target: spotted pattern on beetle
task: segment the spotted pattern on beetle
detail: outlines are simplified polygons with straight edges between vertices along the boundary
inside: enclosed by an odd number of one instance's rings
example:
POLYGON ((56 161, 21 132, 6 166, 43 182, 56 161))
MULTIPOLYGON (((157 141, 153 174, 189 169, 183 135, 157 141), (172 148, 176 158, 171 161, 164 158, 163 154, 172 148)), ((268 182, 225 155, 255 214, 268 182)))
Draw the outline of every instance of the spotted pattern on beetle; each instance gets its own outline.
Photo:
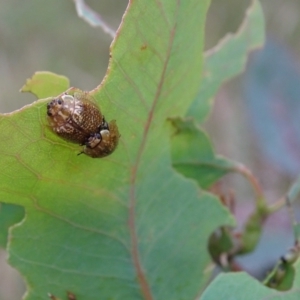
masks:
POLYGON ((47 105, 48 122, 53 131, 62 138, 64 139, 84 146, 83 151, 78 154, 84 153, 89 156, 94 158, 99 157, 104 157, 112 153, 117 147, 120 135, 115 120, 107 123, 98 106, 87 92, 75 92, 74 96, 69 94, 65 93, 58 97, 51 100, 47 105))
POLYGON ((110 155, 116 148, 117 147, 120 135, 117 125, 115 120, 112 120, 108 125, 108 129, 100 130, 100 132, 99 133, 95 133, 91 135, 90 136, 83 151, 83 153, 84 153, 94 158, 99 157, 104 157, 110 155))

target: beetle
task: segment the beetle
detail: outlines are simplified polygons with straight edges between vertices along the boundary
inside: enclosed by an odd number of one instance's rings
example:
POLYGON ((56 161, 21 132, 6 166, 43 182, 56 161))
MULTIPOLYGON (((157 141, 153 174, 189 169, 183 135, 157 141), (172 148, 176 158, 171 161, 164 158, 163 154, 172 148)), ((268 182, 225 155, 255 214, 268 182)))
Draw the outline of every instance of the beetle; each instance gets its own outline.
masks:
POLYGON ((83 153, 94 158, 98 158, 107 156, 111 154, 116 148, 118 144, 120 135, 116 122, 116 120, 112 120, 108 125, 107 128, 101 128, 99 132, 94 133, 89 136, 85 144, 85 146, 82 152, 83 153))
POLYGON ((64 139, 84 146, 83 151, 78 154, 84 153, 89 156, 94 157, 103 157, 112 153, 117 146, 120 135, 115 120, 107 123, 100 109, 91 96, 86 92, 75 92, 74 95, 64 93, 58 97, 52 99, 47 105, 47 114, 48 122, 53 131, 62 138, 64 139))

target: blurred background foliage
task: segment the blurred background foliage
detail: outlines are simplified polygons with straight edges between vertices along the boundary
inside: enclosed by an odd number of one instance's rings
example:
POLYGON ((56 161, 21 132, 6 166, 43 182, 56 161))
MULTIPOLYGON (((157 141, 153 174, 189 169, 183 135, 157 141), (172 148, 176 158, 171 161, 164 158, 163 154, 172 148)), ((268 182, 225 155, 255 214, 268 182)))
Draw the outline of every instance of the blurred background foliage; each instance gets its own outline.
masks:
MULTIPOLYGON (((244 73, 223 86, 217 95, 211 115, 204 125, 216 148, 217 153, 242 162, 250 168, 261 182, 269 202, 278 200, 300 172, 300 104, 300 69, 299 65, 300 57, 300 1, 261 0, 266 18, 267 46, 263 51, 252 53, 244 73)), ((8 1, 0 0, 0 112, 11 112, 35 100, 31 94, 20 94, 19 90, 25 82, 35 71, 46 70, 65 75, 70 78, 71 84, 83 90, 93 89, 100 83, 107 69, 111 37, 98 28, 92 28, 77 16, 73 0, 12 0, 8 1)), ((267 222, 262 239, 257 251, 241 260, 247 270, 253 274, 260 275, 271 266, 278 257, 283 254, 293 241, 289 219, 285 210, 275 214, 267 222), (259 270, 253 266, 260 266, 259 270)), ((243 19, 250 0, 213 0, 208 15, 206 34, 206 50, 212 47, 227 33, 236 31, 243 19)), ((228 190, 234 190, 237 206, 237 216, 240 224, 251 211, 254 202, 252 192, 247 183, 236 175, 228 175, 219 186, 225 194, 228 190)), ((22 281, 16 272, 7 266, 5 262, 6 251, 0 250, 0 300, 19 300, 24 290, 22 281)), ((117 29, 127 4, 127 0, 88 0, 88 4, 99 13, 112 28, 117 29)))

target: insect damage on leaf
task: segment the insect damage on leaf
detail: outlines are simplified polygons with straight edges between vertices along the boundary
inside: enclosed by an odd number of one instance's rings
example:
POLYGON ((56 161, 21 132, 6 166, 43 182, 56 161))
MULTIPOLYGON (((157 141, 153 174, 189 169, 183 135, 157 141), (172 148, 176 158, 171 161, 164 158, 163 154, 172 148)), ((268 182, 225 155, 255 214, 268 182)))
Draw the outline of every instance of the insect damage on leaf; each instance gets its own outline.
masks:
POLYGON ((48 122, 53 131, 62 138, 71 142, 78 143, 84 147, 82 153, 94 158, 109 156, 117 147, 120 135, 115 120, 113 120, 107 123, 100 109, 94 101, 92 97, 86 92, 75 92, 74 96, 67 93, 65 93, 58 97, 51 100, 47 105, 48 122))

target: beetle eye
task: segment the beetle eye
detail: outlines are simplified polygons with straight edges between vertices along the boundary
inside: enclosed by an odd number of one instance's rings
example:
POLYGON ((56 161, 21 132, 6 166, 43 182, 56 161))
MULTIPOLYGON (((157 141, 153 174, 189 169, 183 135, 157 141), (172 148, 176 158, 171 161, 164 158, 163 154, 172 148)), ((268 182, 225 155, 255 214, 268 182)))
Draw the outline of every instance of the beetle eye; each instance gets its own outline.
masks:
POLYGON ((52 116, 52 113, 48 111, 47 110, 47 115, 50 116, 52 116))
POLYGON ((62 100, 60 99, 59 98, 57 102, 59 102, 57 103, 61 105, 62 104, 62 100))

